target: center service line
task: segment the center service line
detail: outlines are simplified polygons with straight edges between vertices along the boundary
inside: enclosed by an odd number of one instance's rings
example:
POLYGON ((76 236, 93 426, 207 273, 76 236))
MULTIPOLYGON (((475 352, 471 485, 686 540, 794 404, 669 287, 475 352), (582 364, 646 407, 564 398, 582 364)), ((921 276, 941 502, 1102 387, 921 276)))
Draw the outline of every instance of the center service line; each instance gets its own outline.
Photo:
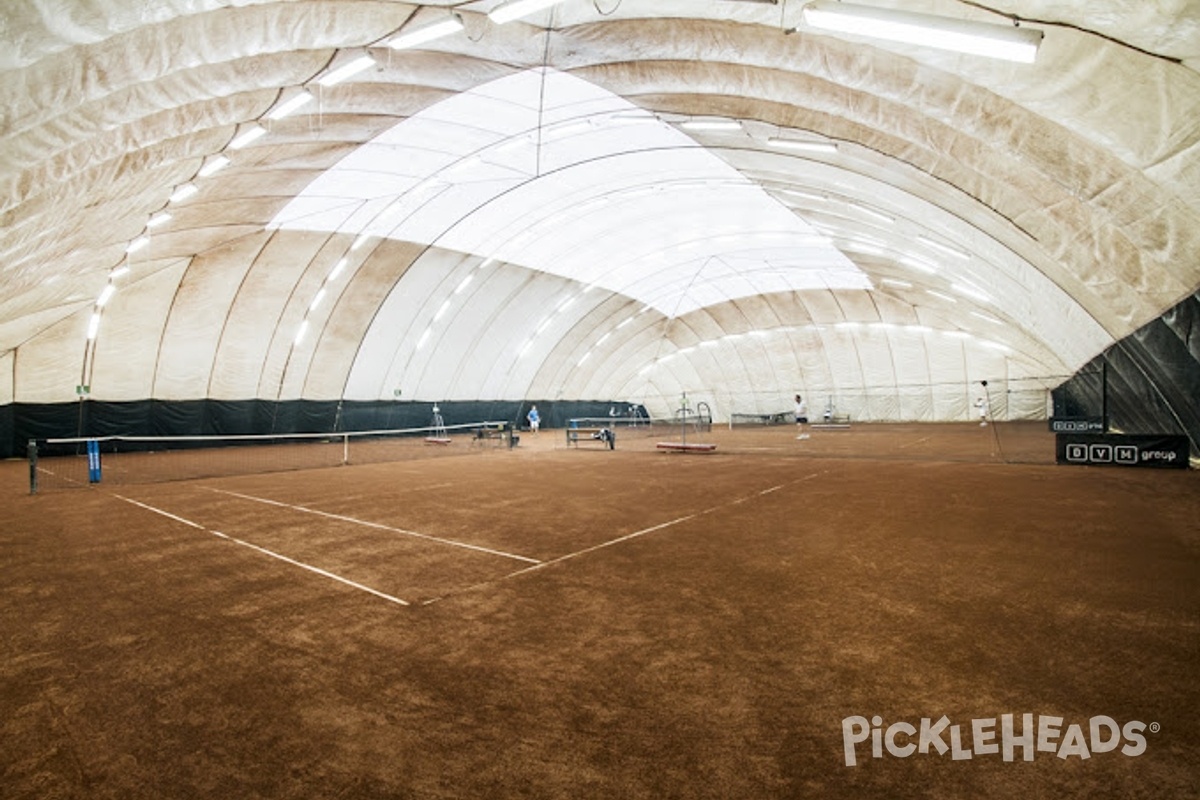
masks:
MULTIPOLYGON (((751 499, 755 496, 764 496, 790 485, 801 483, 823 475, 825 470, 807 475, 788 483, 778 485, 756 492, 754 496, 749 496, 736 499, 724 504, 712 507, 665 522, 610 540, 542 562, 505 575, 497 579, 470 586, 449 594, 458 594, 526 574, 639 537, 676 525, 683 522, 733 506, 751 499)), ((450 595, 443 596, 424 601, 424 605, 435 603, 450 595)))
POLYGON ((283 502, 210 487, 201 487, 210 491, 224 494, 252 501, 303 512, 386 531, 423 539, 443 544, 525 562, 537 565, 543 563, 537 559, 466 543, 359 519, 283 502))
POLYGON ((396 604, 403 606, 410 606, 408 602, 308 564, 303 563, 253 544, 209 528, 166 511, 114 493, 115 498, 205 532, 289 564, 293 565, 396 604))

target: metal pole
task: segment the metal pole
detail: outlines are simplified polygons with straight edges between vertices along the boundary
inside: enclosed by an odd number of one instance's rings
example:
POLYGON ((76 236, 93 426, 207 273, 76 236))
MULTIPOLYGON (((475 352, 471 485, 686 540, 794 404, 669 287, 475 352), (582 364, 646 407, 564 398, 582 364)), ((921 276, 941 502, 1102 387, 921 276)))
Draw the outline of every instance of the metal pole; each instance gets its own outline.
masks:
POLYGON ((29 464, 30 495, 37 494, 38 488, 38 477, 37 473, 38 455, 36 440, 30 439, 27 445, 27 452, 29 464))
POLYGON ((1108 398, 1107 361, 1102 361, 1101 366, 1102 388, 1102 433, 1109 433, 1108 404, 1108 398))

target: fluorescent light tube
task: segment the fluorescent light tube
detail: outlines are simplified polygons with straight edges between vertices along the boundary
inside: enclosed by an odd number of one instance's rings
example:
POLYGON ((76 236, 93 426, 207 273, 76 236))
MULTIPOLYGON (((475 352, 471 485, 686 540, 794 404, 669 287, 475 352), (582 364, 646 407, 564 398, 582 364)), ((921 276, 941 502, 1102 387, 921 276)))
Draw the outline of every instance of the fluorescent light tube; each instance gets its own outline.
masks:
POLYGON ((337 262, 327 278, 327 281, 334 281, 342 272, 348 264, 348 259, 343 257, 337 262))
POLYGON ((512 0, 512 2, 505 3, 488 12, 489 19, 496 24, 503 24, 554 6, 563 0, 512 0))
POLYGON ((100 321, 100 313, 93 313, 90 319, 87 334, 87 340, 93 340, 96 338, 100 321))
POLYGON ((1008 25, 991 24, 911 12, 819 0, 803 7, 805 24, 815 28, 871 38, 875 38, 1024 63, 1033 63, 1043 37, 1043 31, 1008 25))
POLYGON ((127 246, 126 251, 128 253, 133 253, 146 247, 151 242, 148 236, 141 236, 134 240, 127 246))
POLYGON ((896 219, 884 213, 867 206, 860 203, 850 203, 851 206, 860 212, 868 216, 888 224, 894 224, 896 219))
POLYGON ((363 55, 331 71, 317 81, 320 85, 326 87, 332 87, 369 68, 377 62, 369 55, 363 55))
POLYGON ((960 283, 952 283, 951 288, 956 292, 964 296, 984 302, 991 303, 991 298, 982 291, 971 286, 960 283))
POLYGON ((116 290, 116 286, 110 283, 105 286, 98 298, 96 302, 96 306, 102 308, 105 306, 112 297, 116 290))
POLYGON ((938 270, 936 267, 922 260, 910 257, 904 257, 900 259, 900 263, 904 265, 928 274, 936 274, 938 270))
POLYGON ((266 129, 257 125, 253 125, 237 136, 229 143, 228 147, 234 150, 241 149, 260 138, 267 133, 266 129))
POLYGON ((309 321, 306 319, 301 322, 293 343, 299 345, 304 338, 309 326, 309 321))
POLYGON ((699 131, 738 131, 742 129, 741 123, 734 120, 688 120, 680 124, 680 127, 686 130, 699 131))
POLYGON ((151 228, 160 226, 168 222, 172 219, 172 215, 166 212, 161 212, 152 216, 147 222, 146 227, 151 228))
POLYGON ((231 163, 227 157, 223 156, 218 156, 202 166, 198 172, 198 177, 208 177, 227 166, 231 163))
POLYGON ((804 152, 825 153, 832 154, 837 152, 837 147, 835 143, 818 141, 788 139, 776 137, 767 138, 768 145, 778 148, 804 152))
POLYGON ((198 192, 198 188, 193 184, 188 183, 178 186, 168 200, 174 203, 180 202, 194 195, 198 192))
POLYGON ((425 27, 400 34, 388 42, 388 46, 397 50, 414 47, 462 31, 464 26, 460 18, 456 15, 425 27))
POLYGON ((951 255, 964 260, 969 260, 971 255, 955 247, 948 245, 924 235, 919 234, 917 238, 922 242, 946 254, 951 255))
POLYGON ((276 106, 272 111, 268 113, 267 118, 274 121, 280 120, 290 115, 305 105, 313 99, 313 95, 307 91, 302 91, 276 106))

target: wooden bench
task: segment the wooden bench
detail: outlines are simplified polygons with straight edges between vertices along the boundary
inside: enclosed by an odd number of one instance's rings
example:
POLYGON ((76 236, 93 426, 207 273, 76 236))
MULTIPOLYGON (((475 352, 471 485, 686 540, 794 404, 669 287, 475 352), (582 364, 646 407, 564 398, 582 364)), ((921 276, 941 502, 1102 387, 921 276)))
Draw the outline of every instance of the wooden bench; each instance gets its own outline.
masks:
POLYGON ((602 427, 566 427, 566 440, 568 447, 572 445, 577 446, 582 442, 586 443, 590 442, 599 444, 611 450, 615 449, 615 443, 616 435, 614 430, 602 427))

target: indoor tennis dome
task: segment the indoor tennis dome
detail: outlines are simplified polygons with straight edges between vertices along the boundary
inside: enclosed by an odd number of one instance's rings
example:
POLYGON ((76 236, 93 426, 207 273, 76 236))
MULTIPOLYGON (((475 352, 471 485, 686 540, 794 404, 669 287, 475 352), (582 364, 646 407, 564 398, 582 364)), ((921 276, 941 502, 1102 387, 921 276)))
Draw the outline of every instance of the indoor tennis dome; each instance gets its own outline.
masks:
POLYGON ((431 403, 467 419, 514 417, 532 402, 549 410, 549 422, 622 403, 670 416, 682 401, 707 404, 715 418, 790 410, 793 396, 863 421, 966 421, 985 380, 997 420, 1106 413, 1116 431, 1188 434, 1196 460, 1200 421, 1200 2, 1055 0, 864 0, 854 3, 754 0, 564 0, 527 11, 499 1, 412 3, 377 0, 26 0, 3 4, 0 289, 0 455, 21 455, 26 439, 60 435, 226 433, 383 427, 427 419, 431 403), (945 30, 971 23, 1035 46, 1037 54, 1017 61, 877 38, 854 16, 848 32, 826 28, 826 16, 902 8, 945 30))

